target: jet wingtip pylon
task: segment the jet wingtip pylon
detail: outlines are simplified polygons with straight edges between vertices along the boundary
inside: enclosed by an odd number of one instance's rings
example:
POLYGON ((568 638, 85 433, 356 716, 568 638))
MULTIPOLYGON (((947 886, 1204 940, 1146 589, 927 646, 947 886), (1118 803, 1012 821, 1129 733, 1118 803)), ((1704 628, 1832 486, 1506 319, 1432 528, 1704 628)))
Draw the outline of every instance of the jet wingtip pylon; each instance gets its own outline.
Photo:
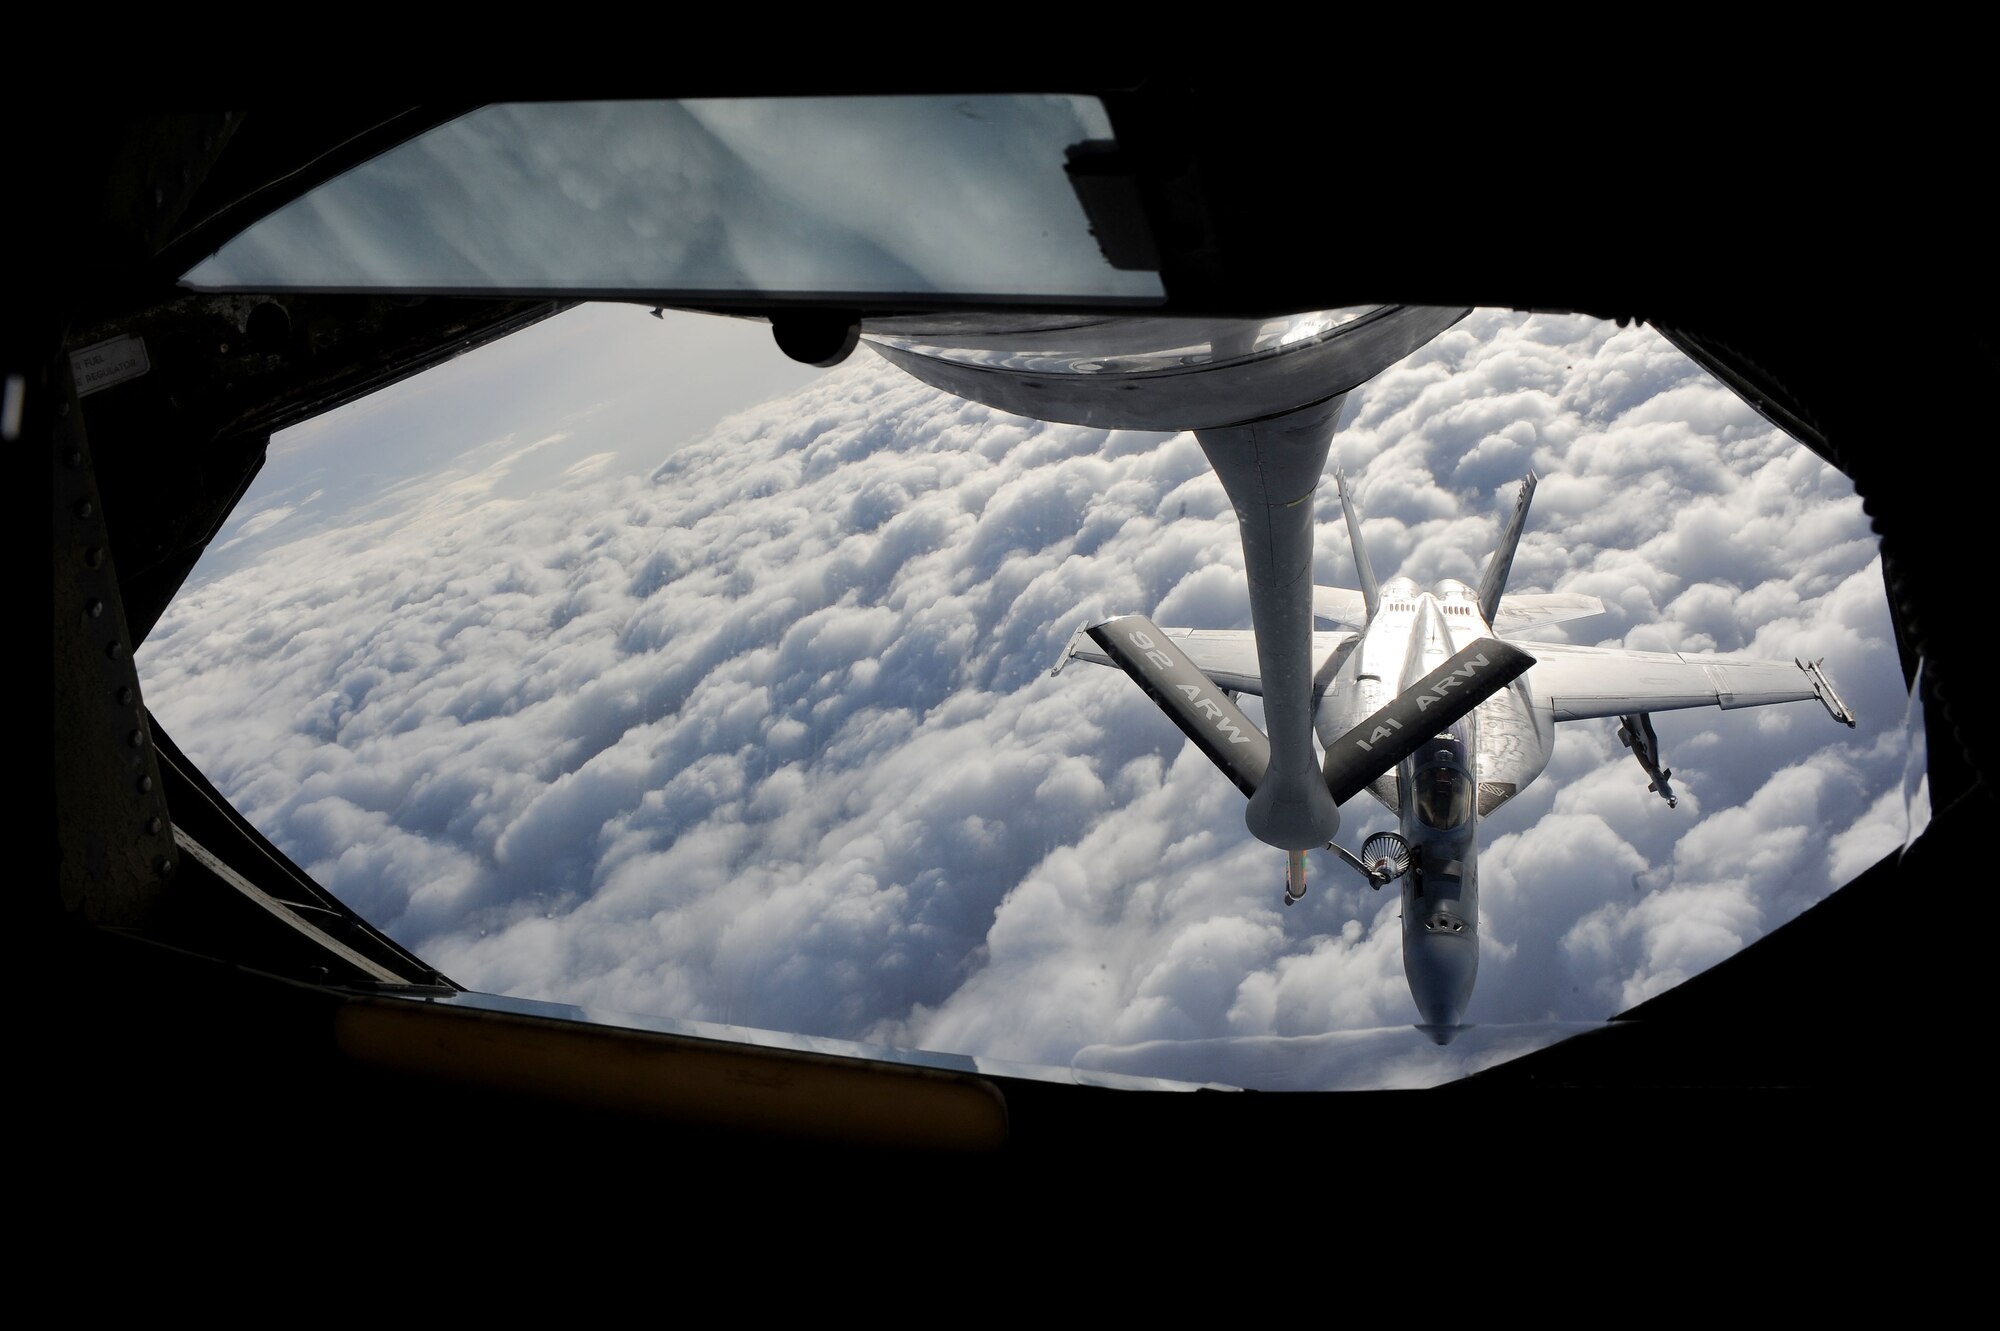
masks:
POLYGON ((1816 696, 1833 718, 1851 728, 1857 727, 1857 720, 1836 690, 1831 679, 1823 669, 1824 658, 1808 662, 1804 659, 1795 657, 1795 663, 1806 675, 1814 690, 1816 696))
POLYGON ((1090 622, 1086 620, 1075 629, 1058 659, 1048 672, 1051 677, 1057 676, 1077 653, 1080 643, 1086 636, 1090 627, 1090 622))

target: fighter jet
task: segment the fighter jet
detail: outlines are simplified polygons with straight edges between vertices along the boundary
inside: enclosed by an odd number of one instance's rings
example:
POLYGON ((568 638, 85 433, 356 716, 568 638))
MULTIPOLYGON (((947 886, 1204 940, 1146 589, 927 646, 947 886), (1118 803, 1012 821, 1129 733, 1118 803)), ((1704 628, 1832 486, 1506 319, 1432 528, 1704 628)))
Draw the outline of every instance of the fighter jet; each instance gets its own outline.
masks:
MULTIPOLYGON (((1506 584, 1538 478, 1526 475, 1512 517, 1476 588, 1451 578, 1424 589, 1407 576, 1377 583, 1346 478, 1336 473, 1360 589, 1313 588, 1313 613, 1336 628, 1314 634, 1313 727, 1324 746, 1323 781, 1337 804, 1363 788, 1397 817, 1397 830, 1368 837, 1358 857, 1329 842, 1374 888, 1401 882, 1404 969, 1426 1033, 1441 1044, 1458 1034, 1478 968, 1477 823, 1526 788, 1548 766, 1556 722, 1618 717, 1621 736, 1664 799, 1675 805, 1649 713, 1705 705, 1726 709, 1817 699, 1834 719, 1853 727, 1854 719, 1819 662, 1657 652, 1514 640, 1528 629, 1604 612, 1598 598, 1574 593, 1506 593, 1506 584), (1394 695, 1419 704, 1474 656, 1530 655, 1533 662, 1455 718, 1440 710, 1401 724, 1381 708, 1394 695), (1391 769, 1357 782, 1371 748, 1401 740, 1405 754, 1391 769)), ((1076 659, 1123 667, 1192 735, 1196 730, 1180 712, 1199 705, 1160 660, 1236 694, 1261 692, 1264 685, 1254 633, 1158 627, 1134 614, 1078 629, 1054 670, 1076 659)), ((1286 904, 1297 901, 1305 891, 1304 854, 1292 852, 1286 866, 1286 904)))

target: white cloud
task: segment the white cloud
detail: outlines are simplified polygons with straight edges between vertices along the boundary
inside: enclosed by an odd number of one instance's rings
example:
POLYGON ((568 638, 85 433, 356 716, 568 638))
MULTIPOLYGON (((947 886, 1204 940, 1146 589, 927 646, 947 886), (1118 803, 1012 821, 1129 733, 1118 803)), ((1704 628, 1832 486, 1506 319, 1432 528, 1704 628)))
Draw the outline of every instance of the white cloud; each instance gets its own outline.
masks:
MULTIPOLYGON (((257 560, 197 583, 172 606, 141 654, 150 704, 220 787, 308 869, 445 972, 473 986, 602 1007, 1061 1064, 1085 1048, 1202 1048, 1228 1067, 1227 1042, 1301 1038, 1412 1022, 1394 901, 1323 858, 1305 903, 1281 907, 1282 862, 1243 831, 1241 799, 1119 673, 1082 666, 1046 673, 1079 621, 1133 609, 1197 626, 1247 625, 1240 550, 1227 504, 1192 439, 1039 424, 939 395, 864 353, 788 396, 723 421, 644 478, 623 469, 636 445, 593 437, 589 404, 545 413, 570 435, 533 487, 491 483, 490 469, 556 428, 488 438, 332 525, 265 532, 257 560)), ((1475 576, 1529 465, 1544 477, 1512 585, 1602 595, 1611 613, 1554 630, 1577 641, 1825 657, 1863 723, 1851 733, 1811 706, 1655 718, 1682 804, 1668 810, 1603 722, 1564 726, 1545 777, 1489 821, 1483 857, 1485 952, 1470 1019, 1489 1024, 1596 1021, 1759 938, 1901 840, 1902 694, 1872 542, 1853 490, 1645 329, 1481 311, 1352 396, 1335 452, 1355 480, 1379 574, 1475 576)), ((1320 580, 1351 583, 1352 558, 1332 486, 1318 497, 1320 580)), ((1340 1062, 1396 1078, 1445 1076, 1422 1050, 1340 1062)), ((1365 801, 1348 806, 1348 844, 1393 820, 1365 801)))

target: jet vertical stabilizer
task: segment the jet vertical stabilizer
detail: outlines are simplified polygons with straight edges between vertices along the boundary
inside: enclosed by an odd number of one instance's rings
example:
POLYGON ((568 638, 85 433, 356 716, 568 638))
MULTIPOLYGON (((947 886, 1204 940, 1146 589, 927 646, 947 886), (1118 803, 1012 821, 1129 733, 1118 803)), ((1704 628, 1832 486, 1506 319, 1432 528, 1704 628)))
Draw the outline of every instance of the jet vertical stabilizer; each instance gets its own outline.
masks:
POLYGON ((1357 577, 1363 597, 1367 616, 1372 620, 1379 603, 1378 582, 1361 533, 1360 524, 1343 471, 1337 469, 1335 475, 1342 502, 1344 517, 1355 561, 1357 577))
POLYGON ((1482 616, 1489 624, 1495 621, 1538 479, 1532 469, 1524 478, 1515 510, 1482 576, 1478 591, 1478 604, 1482 616))

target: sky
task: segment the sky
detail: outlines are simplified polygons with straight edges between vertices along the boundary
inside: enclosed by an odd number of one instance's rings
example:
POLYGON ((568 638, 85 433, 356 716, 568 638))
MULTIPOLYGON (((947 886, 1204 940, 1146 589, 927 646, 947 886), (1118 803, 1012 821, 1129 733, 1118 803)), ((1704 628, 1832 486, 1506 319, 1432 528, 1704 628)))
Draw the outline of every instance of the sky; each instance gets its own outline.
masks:
MULTIPOLYGON (((138 656, 149 705, 216 785, 317 880, 462 985, 582 1006, 1023 1062, 1278 1087, 1432 1084, 1610 1016, 1735 953, 1904 842, 1904 700, 1875 545, 1851 483, 1758 416, 1648 328, 1482 309, 1350 396, 1332 450, 1353 483, 1377 573, 1475 581, 1530 466, 1541 479, 1509 589, 1590 592, 1609 612, 1539 631, 1550 640, 1824 659, 1861 724, 1850 732, 1814 704, 1654 715, 1680 807, 1654 797, 1608 721, 1564 724, 1543 777, 1482 825, 1481 976, 1466 1018, 1485 1032, 1440 1051, 1420 1035, 1401 965, 1398 900, 1318 854, 1305 902, 1282 906, 1283 858, 1244 831, 1242 798, 1120 672, 1084 665, 1047 673, 1080 622, 1138 610, 1164 625, 1249 626, 1235 519, 1191 435, 1096 430, 1017 418, 928 389, 865 349, 827 372, 785 362, 758 323, 589 305, 280 436, 265 469, 138 656)), ((1337 491, 1318 492, 1316 582, 1355 585, 1337 491)), ((1344 809, 1343 845, 1395 823, 1366 796, 1344 809)))

